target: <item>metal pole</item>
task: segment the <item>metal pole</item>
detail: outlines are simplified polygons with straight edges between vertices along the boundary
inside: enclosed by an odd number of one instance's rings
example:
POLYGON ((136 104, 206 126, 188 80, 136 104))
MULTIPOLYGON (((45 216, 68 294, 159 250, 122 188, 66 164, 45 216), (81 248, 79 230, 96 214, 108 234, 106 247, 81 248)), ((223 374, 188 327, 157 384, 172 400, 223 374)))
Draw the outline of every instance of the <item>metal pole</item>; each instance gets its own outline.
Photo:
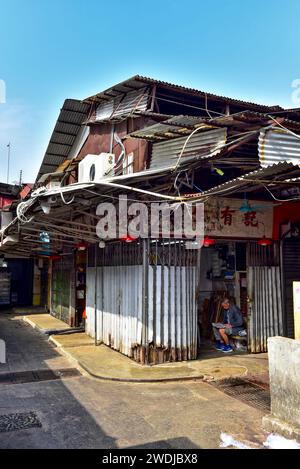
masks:
POLYGON ((9 142, 7 146, 8 150, 8 154, 7 167, 7 185, 9 182, 9 178, 10 162, 10 157, 11 147, 11 143, 9 142))

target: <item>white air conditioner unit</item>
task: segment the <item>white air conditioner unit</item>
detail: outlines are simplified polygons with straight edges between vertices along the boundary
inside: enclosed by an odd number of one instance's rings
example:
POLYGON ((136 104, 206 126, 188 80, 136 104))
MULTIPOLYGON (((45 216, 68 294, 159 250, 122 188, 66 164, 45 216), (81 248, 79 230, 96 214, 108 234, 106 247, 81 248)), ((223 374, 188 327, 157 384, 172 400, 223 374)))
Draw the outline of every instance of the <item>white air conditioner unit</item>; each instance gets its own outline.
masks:
POLYGON ((86 155, 84 159, 79 163, 78 168, 78 182, 82 183, 97 182, 106 177, 114 176, 115 155, 111 153, 101 153, 98 155, 94 155, 92 154, 86 155))

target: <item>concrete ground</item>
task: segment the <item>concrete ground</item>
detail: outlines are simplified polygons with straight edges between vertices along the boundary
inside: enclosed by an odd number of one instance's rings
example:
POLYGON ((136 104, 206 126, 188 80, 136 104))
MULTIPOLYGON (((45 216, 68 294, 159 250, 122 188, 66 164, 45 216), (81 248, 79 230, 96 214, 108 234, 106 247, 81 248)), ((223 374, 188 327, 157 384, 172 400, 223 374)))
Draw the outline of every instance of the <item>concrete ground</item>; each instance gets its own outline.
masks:
POLYGON ((47 313, 36 313, 34 314, 24 315, 23 320, 29 324, 34 328, 38 329, 42 332, 47 333, 48 331, 55 330, 59 331, 69 329, 71 328, 64 322, 54 317, 47 313))
MULTIPOLYGON (((256 355, 244 353, 224 354, 215 350, 204 347, 199 360, 180 362, 151 366, 144 366, 104 345, 94 346, 94 340, 84 333, 84 332, 62 335, 51 335, 50 339, 64 355, 80 366, 92 376, 97 378, 132 382, 146 382, 193 379, 218 379, 235 376, 256 375, 265 375, 268 371, 268 365, 267 354, 256 355)), ((47 314, 39 314, 22 317, 24 320, 43 332, 47 329, 51 330, 64 328, 64 323, 47 314)))
MULTIPOLYGON (((135 383, 107 381, 92 378, 88 375, 53 380, 14 384, 0 384, 0 416, 20 412, 35 412, 41 423, 42 427, 1 432, 0 448, 171 448, 218 448, 220 444, 220 433, 225 432, 254 447, 261 447, 266 436, 261 427, 263 412, 224 394, 209 384, 198 380, 156 383, 135 383)), ((75 363, 60 354, 55 346, 48 341, 47 337, 12 315, 0 312, 0 338, 6 340, 7 350, 7 364, 0 364, 0 377, 4 373, 27 370, 73 368, 75 363)), ((229 360, 224 355, 217 360, 229 360)))

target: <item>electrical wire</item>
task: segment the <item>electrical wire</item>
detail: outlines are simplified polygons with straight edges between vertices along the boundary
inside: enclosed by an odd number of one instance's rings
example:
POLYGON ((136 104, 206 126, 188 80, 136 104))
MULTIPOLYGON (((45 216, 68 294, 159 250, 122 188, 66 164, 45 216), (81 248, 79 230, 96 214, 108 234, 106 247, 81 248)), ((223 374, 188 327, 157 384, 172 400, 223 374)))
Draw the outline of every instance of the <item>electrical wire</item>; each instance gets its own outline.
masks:
MULTIPOLYGON (((236 134, 241 136, 239 138, 235 138, 236 136, 235 134, 234 139, 234 140, 227 141, 227 143, 223 143, 221 149, 220 147, 220 152, 226 147, 243 140, 245 139, 246 140, 245 136, 249 137, 252 133, 253 135, 258 133, 262 130, 266 128, 264 127, 261 128, 256 130, 248 131, 238 134, 236 134)), ((175 172, 178 167, 181 159, 188 142, 189 142, 190 138, 198 131, 203 129, 200 127, 198 127, 187 137, 184 143, 173 170, 175 172)), ((207 158, 212 155, 210 153, 206 155, 202 155, 201 158, 207 158)))
POLYGON ((212 117, 208 109, 208 106, 207 93, 205 93, 205 107, 206 111, 210 118, 211 120, 212 118, 212 117))
POLYGON ((284 126, 273 117, 270 115, 267 116, 269 117, 278 125, 292 135, 299 139, 300 139, 300 135, 297 134, 286 127, 284 126))
POLYGON ((267 186, 263 185, 263 186, 272 197, 275 201, 282 202, 288 202, 298 200, 300 200, 300 196, 298 197, 296 197, 288 199, 280 199, 275 196, 274 195, 269 189, 267 186))
MULTIPOLYGON (((108 194, 99 194, 98 192, 90 190, 91 189, 83 189, 84 191, 96 196, 101 197, 109 198, 115 200, 119 200, 121 199, 117 196, 113 196, 108 194)), ((141 203, 155 203, 153 202, 161 203, 166 202, 166 199, 156 200, 157 201, 152 200, 136 199, 127 198, 126 200, 130 202, 141 203)), ((187 199, 182 196, 182 201, 177 201, 178 204, 185 202, 185 203, 189 203, 187 199)))
POLYGON ((166 200, 169 200, 178 201, 178 197, 171 196, 162 194, 137 188, 133 186, 129 186, 121 184, 110 182, 106 182, 102 181, 101 183, 95 183, 95 185, 105 186, 110 187, 118 188, 136 192, 153 196, 154 197, 160 197, 166 200))
POLYGON ((34 203, 35 199, 36 198, 32 199, 31 199, 28 201, 21 202, 17 205, 16 212, 17 217, 21 224, 29 223, 29 222, 33 220, 34 216, 32 216, 29 218, 25 216, 25 211, 27 211, 30 206, 34 203))
POLYGON ((61 198, 64 204, 66 205, 70 205, 72 202, 73 204, 73 202, 75 198, 75 196, 72 196, 70 200, 68 201, 66 201, 63 195, 63 193, 61 189, 60 194, 61 198))

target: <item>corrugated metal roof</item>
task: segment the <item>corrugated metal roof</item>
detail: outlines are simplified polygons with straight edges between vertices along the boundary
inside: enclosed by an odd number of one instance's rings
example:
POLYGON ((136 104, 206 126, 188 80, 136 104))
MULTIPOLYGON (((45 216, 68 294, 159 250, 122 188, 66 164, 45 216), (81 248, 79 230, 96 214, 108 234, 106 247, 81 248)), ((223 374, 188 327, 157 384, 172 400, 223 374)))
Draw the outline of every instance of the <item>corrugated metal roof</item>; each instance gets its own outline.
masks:
POLYGON ((281 110, 281 106, 267 106, 241 100, 225 97, 191 88, 151 78, 138 75, 136 75, 103 91, 85 99, 84 102, 100 102, 127 92, 133 89, 139 89, 146 85, 158 85, 162 87, 196 95, 198 96, 210 98, 238 105, 248 106, 249 107, 267 111, 276 110, 281 110))
POLYGON ((91 105, 72 99, 67 99, 64 103, 56 123, 45 154, 35 182, 37 182, 43 174, 47 173, 54 172, 59 165, 67 158, 70 151, 83 122, 86 118, 91 105))
POLYGON ((300 165, 300 135, 298 137, 282 129, 274 129, 274 130, 261 131, 259 138, 258 147, 260 163, 262 167, 267 167, 279 162, 285 161, 300 165))
POLYGON ((163 121, 139 130, 133 132, 127 137, 140 138, 153 141, 167 140, 165 139, 177 138, 181 135, 189 135, 194 128, 202 126, 204 130, 215 127, 207 122, 202 118, 191 116, 185 116, 181 115, 179 116, 174 116, 168 119, 163 121))
MULTIPOLYGON (((298 169, 293 163, 281 162, 265 168, 261 168, 219 185, 212 188, 197 195, 193 195, 196 197, 203 197, 216 194, 221 196, 223 194, 224 196, 236 192, 246 191, 250 189, 254 189, 255 187, 260 186, 259 180, 263 181, 268 180, 275 183, 280 183, 280 180, 285 180, 288 175, 298 169)), ((299 174, 300 176, 300 168, 298 168, 299 174)))
MULTIPOLYGON (((130 133, 126 138, 140 138, 152 141, 160 141, 166 139, 176 138, 179 134, 183 135, 187 135, 194 129, 202 125, 204 130, 209 128, 226 127, 239 131, 260 129, 274 124, 274 120, 266 114, 250 111, 243 111, 232 115, 216 117, 212 119, 205 117, 190 116, 186 115, 172 116, 160 122, 142 129, 140 129, 130 133)), ((284 119, 283 121, 286 128, 300 132, 300 123, 295 121, 284 119)))
MULTIPOLYGON (((194 134, 190 139, 187 144, 181 159, 180 164, 181 165, 197 159, 210 157, 219 153, 226 142, 227 130, 222 128, 194 134)), ((179 156, 186 141, 186 136, 153 144, 150 166, 150 170, 157 168, 167 168, 175 166, 179 156)))

